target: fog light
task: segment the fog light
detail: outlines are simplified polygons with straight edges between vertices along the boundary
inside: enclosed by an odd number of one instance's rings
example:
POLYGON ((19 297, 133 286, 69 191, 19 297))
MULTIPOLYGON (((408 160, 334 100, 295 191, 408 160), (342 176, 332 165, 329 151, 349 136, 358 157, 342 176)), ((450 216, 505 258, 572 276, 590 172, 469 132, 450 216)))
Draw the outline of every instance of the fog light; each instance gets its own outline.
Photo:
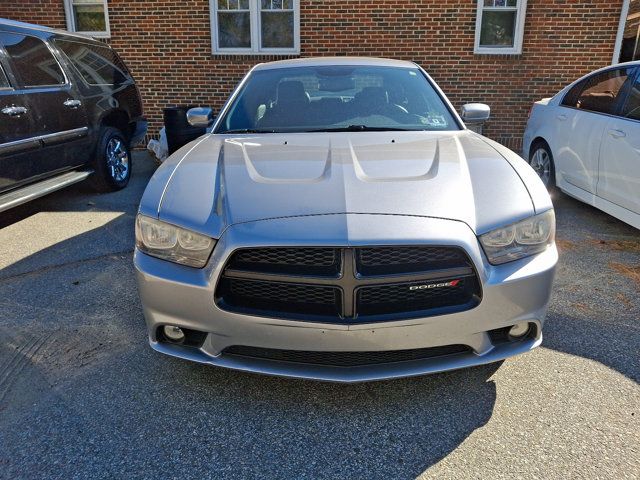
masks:
POLYGON ((519 338, 524 336, 529 332, 530 326, 528 322, 522 322, 515 324, 509 331, 509 335, 510 337, 519 338))
POLYGON ((177 343, 184 341, 185 337, 183 330, 180 327, 168 325, 163 327, 163 332, 166 338, 171 341, 177 343))

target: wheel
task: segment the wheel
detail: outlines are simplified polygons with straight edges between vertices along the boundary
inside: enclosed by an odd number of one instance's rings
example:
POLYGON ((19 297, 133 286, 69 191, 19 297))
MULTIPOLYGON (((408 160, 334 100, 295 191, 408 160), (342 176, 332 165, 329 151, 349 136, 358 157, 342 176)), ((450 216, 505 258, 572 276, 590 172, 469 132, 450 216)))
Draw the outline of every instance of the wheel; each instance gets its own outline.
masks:
POLYGON ((548 146, 545 142, 537 142, 533 144, 530 153, 529 162, 531 166, 543 182, 547 189, 552 189, 555 185, 555 169, 552 155, 548 146))
POLYGON ((92 176, 92 182, 95 189, 103 192, 119 190, 127 186, 131 175, 132 165, 131 155, 128 143, 124 134, 118 129, 111 127, 103 127, 100 132, 94 163, 95 172, 92 176))

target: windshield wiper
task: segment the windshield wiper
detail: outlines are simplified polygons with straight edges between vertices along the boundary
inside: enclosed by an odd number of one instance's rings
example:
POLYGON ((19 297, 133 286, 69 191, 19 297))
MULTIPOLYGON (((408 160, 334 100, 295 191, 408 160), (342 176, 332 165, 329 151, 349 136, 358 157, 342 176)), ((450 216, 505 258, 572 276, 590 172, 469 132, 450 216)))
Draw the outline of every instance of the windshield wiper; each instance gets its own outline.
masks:
POLYGON ((394 127, 380 127, 363 125, 357 124, 359 125, 353 125, 338 127, 331 127, 319 129, 309 130, 305 130, 305 132, 348 132, 371 131, 420 131, 415 129, 400 128, 394 127))
POLYGON ((276 133, 276 131, 275 130, 263 129, 251 129, 247 128, 245 129, 236 129, 219 132, 219 134, 251 134, 256 133, 254 134, 267 133, 276 133))

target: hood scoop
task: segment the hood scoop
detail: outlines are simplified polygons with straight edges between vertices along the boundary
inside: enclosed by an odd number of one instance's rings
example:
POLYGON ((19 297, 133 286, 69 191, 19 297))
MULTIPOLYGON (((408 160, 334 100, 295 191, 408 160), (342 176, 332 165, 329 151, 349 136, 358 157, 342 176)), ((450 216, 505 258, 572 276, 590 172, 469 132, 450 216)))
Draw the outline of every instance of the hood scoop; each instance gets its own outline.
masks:
POLYGON ((417 142, 413 141, 397 142, 393 139, 391 143, 380 145, 363 144, 359 146, 352 141, 349 142, 349 149, 356 176, 360 180, 364 182, 383 182, 420 181, 432 179, 437 175, 440 161, 440 142, 435 138, 432 142, 417 142))
MULTIPOLYGON (((296 184, 317 183, 329 178, 331 173, 332 153, 330 141, 326 145, 311 145, 297 144, 288 139, 275 142, 263 141, 259 142, 240 142, 229 140, 225 143, 224 149, 240 149, 245 167, 250 178, 255 182, 265 184, 296 184)), ((236 155, 229 155, 232 159, 236 155)))

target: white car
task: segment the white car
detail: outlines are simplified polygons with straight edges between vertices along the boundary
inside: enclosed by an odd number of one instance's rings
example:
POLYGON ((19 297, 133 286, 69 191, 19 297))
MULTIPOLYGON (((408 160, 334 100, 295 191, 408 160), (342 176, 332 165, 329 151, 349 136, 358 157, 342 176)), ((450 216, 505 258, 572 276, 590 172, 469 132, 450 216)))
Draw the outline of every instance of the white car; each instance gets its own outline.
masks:
POLYGON ((635 227, 640 229, 640 62, 636 61, 607 67, 585 76, 562 90, 552 98, 539 101, 533 105, 523 141, 523 154, 547 186, 556 186, 569 195, 587 203, 635 227))

